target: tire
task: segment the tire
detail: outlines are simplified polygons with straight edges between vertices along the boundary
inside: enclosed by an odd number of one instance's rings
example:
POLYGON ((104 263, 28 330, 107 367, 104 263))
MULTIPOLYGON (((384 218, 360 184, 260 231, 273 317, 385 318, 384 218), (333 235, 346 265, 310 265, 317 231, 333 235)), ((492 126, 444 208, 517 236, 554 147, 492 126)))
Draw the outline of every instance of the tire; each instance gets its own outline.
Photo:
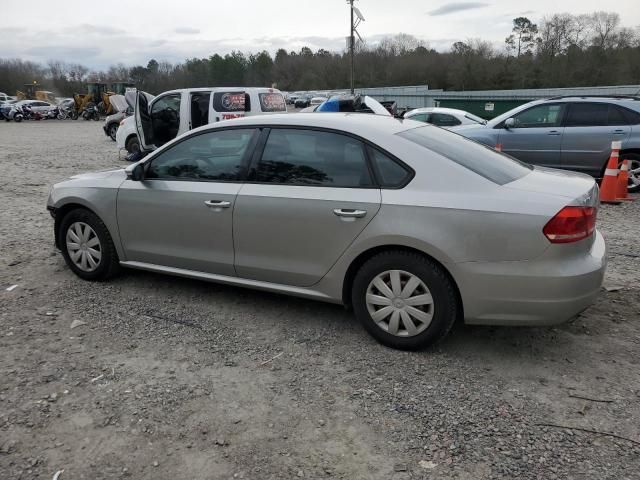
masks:
POLYGON ((73 120, 77 120, 78 118, 78 113, 76 111, 72 111, 70 115, 70 118, 73 120))
POLYGON ((352 292, 352 304, 356 317, 370 334, 383 345, 400 350, 418 350, 437 343, 446 337, 454 324, 461 310, 455 287, 448 274, 437 264, 425 256, 417 253, 402 251, 387 251, 374 256, 362 265, 354 278, 352 292), (374 283, 387 278, 390 286, 395 283, 391 278, 395 271, 400 281, 398 291, 411 289, 408 295, 396 295, 388 285, 387 296, 374 283), (375 313, 388 308, 390 313, 379 318, 379 323, 372 317, 375 313), (414 329, 413 333, 406 325, 405 319, 407 315, 414 329), (405 305, 405 301, 410 298, 416 301, 410 305, 405 305), (394 330, 394 315, 396 333, 389 333, 394 330), (376 299, 369 303, 368 298, 376 299))
POLYGON ((108 126, 107 131, 108 136, 115 142, 116 140, 116 136, 119 125, 117 123, 113 123, 108 126))
POLYGON ((66 263, 73 272, 82 279, 93 281, 105 280, 117 274, 120 268, 118 256, 112 239, 106 227, 99 217, 87 210, 79 208, 68 212, 61 221, 58 232, 58 243, 66 263), (75 243, 83 246, 74 251, 71 246, 75 243), (90 251, 96 251, 100 253, 99 258, 90 251), (81 236, 83 232, 87 234, 86 240, 81 236), (72 256, 79 256, 75 262, 72 256), (98 244, 94 243, 97 237, 98 244), (73 242, 77 239, 82 242, 73 242), (87 268, 82 268, 83 263, 87 268), (90 227, 88 233, 86 227, 90 227), (91 261, 96 264, 92 266, 91 261), (72 233, 76 234, 75 238, 72 233))
POLYGON ((13 119, 16 123, 20 123, 23 119, 23 116, 18 114, 16 115, 14 115, 13 119))
POLYGON ((128 138, 125 145, 125 149, 130 153, 135 153, 140 152, 140 145, 139 140, 136 135, 132 135, 129 139, 128 138))
POLYGON ((628 160, 629 172, 628 193, 636 193, 640 192, 640 154, 634 153, 627 153, 621 155, 621 161, 628 160))
POLYGON ((98 121, 100 121, 100 114, 96 111, 93 115, 93 120, 98 121))

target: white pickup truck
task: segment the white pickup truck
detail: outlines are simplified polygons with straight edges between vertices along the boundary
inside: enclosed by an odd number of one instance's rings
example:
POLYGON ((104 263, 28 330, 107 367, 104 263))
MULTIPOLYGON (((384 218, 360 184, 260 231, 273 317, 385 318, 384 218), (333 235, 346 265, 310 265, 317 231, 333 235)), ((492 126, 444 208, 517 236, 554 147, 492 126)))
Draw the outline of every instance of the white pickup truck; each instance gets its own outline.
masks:
POLYGON ((224 87, 214 87, 210 88, 195 88, 166 91, 155 97, 145 92, 134 90, 126 91, 127 98, 135 107, 135 114, 122 120, 116 134, 117 145, 121 149, 125 149, 130 153, 142 150, 147 151, 153 150, 183 133, 206 124, 244 116, 283 113, 287 111, 284 96, 279 90, 270 88, 224 87))

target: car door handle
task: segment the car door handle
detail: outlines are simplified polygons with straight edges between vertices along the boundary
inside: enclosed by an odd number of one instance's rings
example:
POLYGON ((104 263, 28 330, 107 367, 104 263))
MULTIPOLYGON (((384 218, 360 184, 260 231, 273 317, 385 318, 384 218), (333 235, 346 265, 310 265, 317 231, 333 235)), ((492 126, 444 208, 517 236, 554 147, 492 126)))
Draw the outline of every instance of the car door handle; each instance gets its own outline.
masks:
POLYGON ((206 206, 213 208, 228 208, 231 206, 231 202, 227 201, 222 201, 210 200, 204 202, 206 206))
POLYGON ((366 210, 343 209, 334 209, 333 212, 336 215, 340 217, 353 218, 361 218, 365 216, 367 212, 366 210))
POLYGON ((613 133, 615 135, 621 135, 625 134, 625 131, 624 130, 616 129, 618 130, 614 130, 613 133))
POLYGON ((560 132, 556 130, 552 130, 548 132, 548 135, 555 136, 561 135, 560 134, 560 132))

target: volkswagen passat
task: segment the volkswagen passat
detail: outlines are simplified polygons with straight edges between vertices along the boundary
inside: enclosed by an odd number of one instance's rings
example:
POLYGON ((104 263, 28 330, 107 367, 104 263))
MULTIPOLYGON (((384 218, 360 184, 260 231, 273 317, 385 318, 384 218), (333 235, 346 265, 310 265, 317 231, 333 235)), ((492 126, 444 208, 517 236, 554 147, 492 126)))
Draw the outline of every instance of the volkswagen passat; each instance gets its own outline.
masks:
POLYGON ((368 332, 385 345, 407 349, 420 348, 443 338, 458 318, 472 324, 511 325, 550 325, 570 319, 590 305, 601 287, 606 263, 606 243, 595 227, 599 191, 592 177, 526 165, 458 135, 423 123, 374 115, 329 113, 322 115, 280 115, 246 118, 205 126, 182 135, 126 169, 79 175, 53 186, 47 205, 55 218, 55 240, 71 270, 85 280, 103 280, 128 267, 277 292, 350 305, 368 332))

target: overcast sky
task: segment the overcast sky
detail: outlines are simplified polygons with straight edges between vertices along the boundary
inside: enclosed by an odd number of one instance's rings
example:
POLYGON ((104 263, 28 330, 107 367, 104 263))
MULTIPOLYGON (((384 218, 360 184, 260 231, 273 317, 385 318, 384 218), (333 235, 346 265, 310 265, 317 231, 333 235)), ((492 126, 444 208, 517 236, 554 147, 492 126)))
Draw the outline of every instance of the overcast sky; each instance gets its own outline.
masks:
MULTIPOLYGON (((297 50, 306 45, 313 49, 323 48, 334 51, 343 50, 348 32, 348 6, 345 0, 182 0, 175 2, 162 2, 155 0, 111 0, 96 3, 84 0, 66 0, 59 2, 48 0, 0 0, 0 59, 9 57, 42 62, 52 59, 82 63, 94 68, 101 68, 119 62, 129 65, 145 63, 151 58, 176 62, 189 57, 207 57, 214 53, 224 54, 236 49, 245 52, 255 52, 265 49, 273 53, 279 48, 297 50)), ((481 0, 477 1, 381 0, 357 0, 356 4, 367 20, 359 27, 360 34, 371 45, 384 36, 401 32, 414 35, 438 50, 447 50, 455 41, 478 37, 500 44, 510 32, 512 18, 525 15, 536 23, 545 15, 564 12, 576 14, 605 9, 619 13, 625 26, 635 27, 640 25, 640 0, 619 0, 609 3, 596 0, 481 0)))

